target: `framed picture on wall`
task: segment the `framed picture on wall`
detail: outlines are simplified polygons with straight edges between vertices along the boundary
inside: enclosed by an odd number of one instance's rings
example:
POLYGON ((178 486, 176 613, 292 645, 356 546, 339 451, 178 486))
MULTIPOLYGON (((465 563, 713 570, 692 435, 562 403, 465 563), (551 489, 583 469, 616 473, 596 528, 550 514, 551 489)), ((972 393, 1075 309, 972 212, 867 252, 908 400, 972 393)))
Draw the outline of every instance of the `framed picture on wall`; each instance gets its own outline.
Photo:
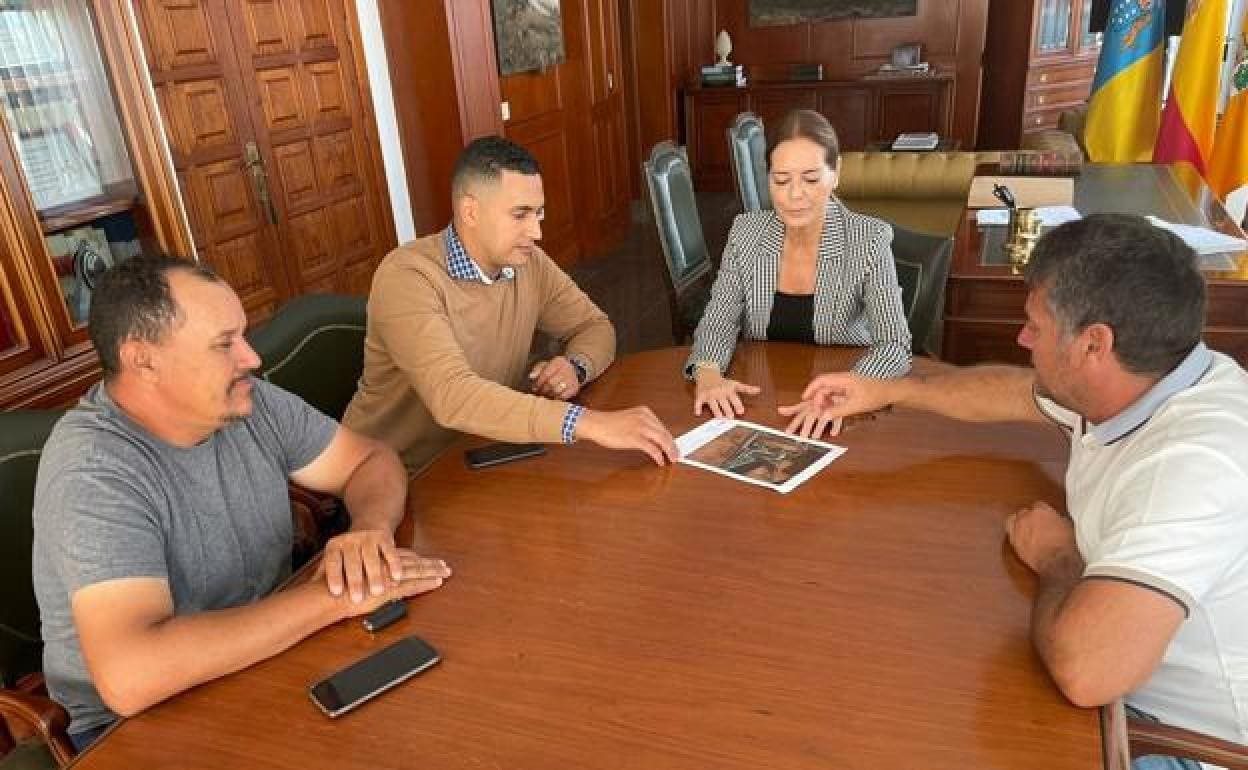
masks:
POLYGON ((779 26, 857 17, 881 17, 912 16, 917 14, 917 0, 749 0, 749 26, 779 26))
POLYGON ((560 0, 492 0, 493 21, 500 74, 504 76, 522 72, 543 70, 563 62, 565 55, 561 16, 560 0))

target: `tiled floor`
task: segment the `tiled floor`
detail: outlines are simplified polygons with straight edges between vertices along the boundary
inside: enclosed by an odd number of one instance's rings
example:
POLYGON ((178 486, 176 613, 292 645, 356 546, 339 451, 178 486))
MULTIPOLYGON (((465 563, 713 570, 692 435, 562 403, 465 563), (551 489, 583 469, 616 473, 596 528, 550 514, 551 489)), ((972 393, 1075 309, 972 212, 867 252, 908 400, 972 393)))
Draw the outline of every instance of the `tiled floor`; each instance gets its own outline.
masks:
MULTIPOLYGON (((665 264, 650 217, 636 217, 627 235, 620 245, 608 253, 584 258, 570 273, 579 286, 608 314, 616 328, 619 354, 673 345, 669 302, 664 276, 665 264)), ((732 218, 737 211, 735 196, 728 194, 708 193, 699 195, 699 209, 709 253, 717 264, 732 218)))

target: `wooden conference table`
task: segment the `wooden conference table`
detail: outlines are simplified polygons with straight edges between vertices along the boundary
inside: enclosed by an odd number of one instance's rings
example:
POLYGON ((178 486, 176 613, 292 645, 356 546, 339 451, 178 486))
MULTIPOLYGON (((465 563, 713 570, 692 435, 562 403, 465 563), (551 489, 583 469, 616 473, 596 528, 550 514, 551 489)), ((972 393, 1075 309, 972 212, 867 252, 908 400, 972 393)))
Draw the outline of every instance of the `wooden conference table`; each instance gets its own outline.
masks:
MULTIPOLYGON (((458 446, 412 484, 411 515, 399 538, 450 561, 456 574, 442 589, 412 601, 409 617, 372 638, 354 620, 331 627, 276 658, 173 699, 122 725, 79 759, 82 770, 149 768, 702 768, 1103 768, 1099 712, 1072 707, 1049 680, 1027 637, 1033 578, 1003 541, 1004 516, 1038 498, 1060 505, 1064 442, 1056 429, 1038 425, 968 425, 898 408, 850 424, 837 442, 849 448, 840 459, 787 496, 687 466, 658 468, 638 453, 606 451, 594 446, 555 447, 544 457, 477 472, 466 470, 458 446), (443 663, 336 721, 325 718, 306 697, 308 684, 407 634, 419 634, 442 652, 443 663)), ((648 403, 676 434, 695 425, 689 392, 677 373, 687 351, 673 348, 625 357, 585 394, 587 404, 610 407, 648 403)), ((738 377, 765 386, 745 417, 782 428, 773 405, 792 402, 813 373, 848 367, 850 351, 771 343, 738 352, 738 377)))

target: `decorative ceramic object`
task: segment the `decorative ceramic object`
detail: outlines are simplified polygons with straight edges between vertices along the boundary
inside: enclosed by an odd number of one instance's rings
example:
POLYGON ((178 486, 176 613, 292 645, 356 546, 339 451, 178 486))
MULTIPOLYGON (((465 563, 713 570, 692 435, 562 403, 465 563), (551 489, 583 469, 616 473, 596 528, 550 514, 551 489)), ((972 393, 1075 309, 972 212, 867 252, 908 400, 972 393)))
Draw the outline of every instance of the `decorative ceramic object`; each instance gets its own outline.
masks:
POLYGON ((719 56, 716 65, 721 66, 730 65, 731 63, 728 58, 732 51, 732 41, 726 29, 721 29, 716 39, 715 48, 715 53, 719 56))

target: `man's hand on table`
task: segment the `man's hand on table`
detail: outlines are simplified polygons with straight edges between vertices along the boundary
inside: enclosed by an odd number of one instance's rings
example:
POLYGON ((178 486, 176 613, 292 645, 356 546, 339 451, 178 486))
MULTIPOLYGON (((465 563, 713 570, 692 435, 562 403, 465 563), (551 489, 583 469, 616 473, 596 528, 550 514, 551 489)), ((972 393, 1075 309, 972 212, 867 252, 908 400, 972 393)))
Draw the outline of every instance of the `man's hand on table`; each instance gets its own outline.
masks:
POLYGON ((785 431, 804 437, 817 438, 827 429, 832 436, 839 432, 842 418, 876 411, 892 405, 889 388, 892 381, 869 378, 850 372, 839 372, 820 375, 812 380, 803 391, 802 400, 795 404, 779 407, 777 411, 783 416, 792 418, 785 431))
POLYGON ((640 406, 616 411, 586 410, 581 416, 576 428, 577 438, 588 440, 609 449, 635 449, 645 452, 659 466, 679 460, 679 452, 669 431, 648 407, 640 406))
POLYGON ((528 376, 532 382, 532 389, 535 394, 552 399, 567 401, 575 397, 580 392, 580 383, 575 368, 565 356, 557 356, 551 359, 536 363, 528 376))
MULTIPOLYGON (((370 589, 361 593, 358 599, 352 594, 340 591, 331 595, 338 597, 337 606, 342 619, 369 614, 391 600, 407 598, 434 590, 442 585, 445 579, 450 577, 452 571, 442 559, 423 557, 408 548, 394 548, 397 567, 392 567, 387 563, 382 590, 378 593, 370 589)), ((318 573, 325 573, 327 579, 330 572, 327 560, 329 553, 327 545, 326 553, 318 568, 318 573)))
POLYGON ((1009 516, 1006 521, 1006 534, 1011 545, 1021 561, 1039 575, 1047 577, 1076 577, 1083 572, 1082 560, 1077 549, 1072 521, 1046 503, 1037 501, 1009 516))
POLYGON ((332 538, 326 544, 320 567, 330 594, 336 597, 346 596, 352 605, 372 604, 377 597, 397 598, 391 593, 398 587, 414 580, 430 582, 434 577, 439 579, 425 587, 416 586, 401 595, 407 596, 434 589, 441 584, 441 578, 449 577, 450 571, 441 560, 422 558, 410 550, 396 547, 392 532, 381 529, 361 529, 347 532, 332 538))
POLYGON ((813 401, 803 401, 793 405, 779 407, 777 411, 783 416, 792 418, 784 430, 788 433, 805 438, 818 439, 826 432, 829 437, 839 435, 843 420, 830 408, 823 408, 813 401))

